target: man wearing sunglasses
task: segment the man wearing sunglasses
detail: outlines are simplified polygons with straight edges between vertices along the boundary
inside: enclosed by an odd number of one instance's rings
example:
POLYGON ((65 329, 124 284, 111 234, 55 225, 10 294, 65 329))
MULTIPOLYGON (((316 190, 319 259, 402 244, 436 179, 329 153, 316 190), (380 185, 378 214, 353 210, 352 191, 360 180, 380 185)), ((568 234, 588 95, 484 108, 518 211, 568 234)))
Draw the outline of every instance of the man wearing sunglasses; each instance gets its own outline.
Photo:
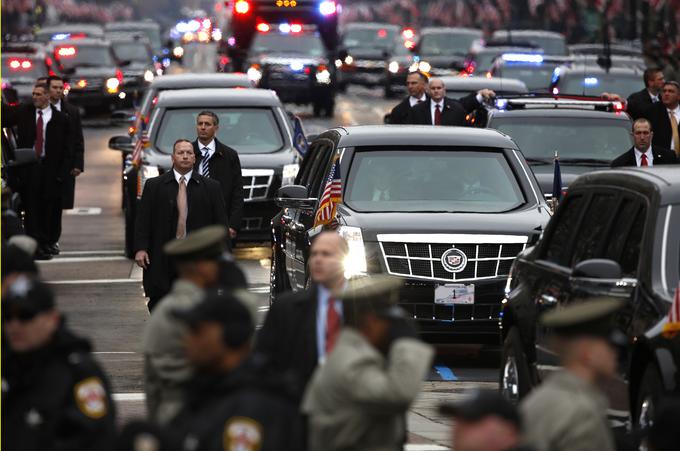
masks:
POLYGON ((110 450, 115 437, 115 421, 109 385, 102 371, 91 355, 89 342, 74 335, 65 326, 63 320, 55 305, 53 294, 46 285, 29 276, 19 274, 2 292, 2 331, 4 335, 2 354, 2 449, 37 450, 55 449, 66 450, 110 450))

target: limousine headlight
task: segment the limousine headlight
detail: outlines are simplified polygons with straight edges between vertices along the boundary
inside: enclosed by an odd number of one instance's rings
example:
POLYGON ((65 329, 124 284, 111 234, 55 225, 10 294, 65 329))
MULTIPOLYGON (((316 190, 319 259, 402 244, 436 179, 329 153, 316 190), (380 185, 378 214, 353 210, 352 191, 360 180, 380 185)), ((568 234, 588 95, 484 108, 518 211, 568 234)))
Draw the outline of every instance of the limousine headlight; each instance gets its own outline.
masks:
POLYGON ((340 226, 337 232, 344 238, 348 245, 349 251, 343 262, 345 278, 349 279, 361 275, 366 275, 367 271, 367 266, 365 250, 362 233, 360 227, 340 226))

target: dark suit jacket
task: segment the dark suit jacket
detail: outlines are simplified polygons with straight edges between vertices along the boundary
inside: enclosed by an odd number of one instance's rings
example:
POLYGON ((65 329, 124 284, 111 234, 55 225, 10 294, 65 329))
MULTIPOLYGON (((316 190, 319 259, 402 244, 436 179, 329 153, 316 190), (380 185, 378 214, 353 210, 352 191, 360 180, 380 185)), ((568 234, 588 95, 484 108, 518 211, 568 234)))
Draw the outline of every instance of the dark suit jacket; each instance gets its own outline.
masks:
MULTIPOLYGON (((389 124, 407 124, 409 119, 409 115, 412 108, 409 101, 410 96, 408 96, 404 99, 391 110, 389 124)), ((429 100, 429 96, 426 96, 425 104, 429 100)))
MULTIPOLYGON (((150 265, 144 272, 144 289, 148 297, 161 297, 169 291, 174 274, 170 261, 163 251, 163 246, 175 238, 178 215, 176 201, 179 185, 175 179, 173 169, 146 182, 137 214, 135 228, 135 251, 145 250, 149 253, 150 265)), ((208 225, 219 224, 228 225, 219 183, 201 176, 194 171, 187 185, 188 215, 186 227, 188 233, 208 225)))
MULTIPOLYGON (((79 168, 82 172, 84 169, 84 140, 80 112, 78 108, 63 99, 61 103, 63 113, 67 115, 69 119, 72 148, 71 160, 69 164, 70 169, 79 168)), ((64 181, 62 203, 63 209, 69 209, 74 207, 75 186, 75 177, 69 174, 64 181)))
MULTIPOLYGON (((444 98, 444 107, 442 113, 441 125, 454 126, 463 126, 467 125, 466 120, 466 115, 480 106, 475 97, 477 93, 474 93, 458 100, 448 98, 444 98)), ((419 104, 411 108, 408 121, 409 124, 426 125, 433 125, 431 110, 431 100, 430 101, 419 104)))
MULTIPOLYGON (((654 166, 658 165, 677 164, 679 163, 677 158, 674 152, 668 149, 656 146, 652 146, 653 162, 654 166)), ((623 154, 612 161, 611 166, 612 168, 617 167, 625 167, 629 166, 636 167, 637 164, 633 147, 623 154)))
POLYGON ((635 120, 642 117, 645 117, 645 113, 653 104, 649 93, 646 88, 642 90, 634 93, 629 96, 627 100, 627 111, 630 116, 635 120))
POLYGON ((652 104, 644 110, 644 114, 643 116, 651 122, 654 135, 652 142, 654 146, 669 149, 671 148, 672 132, 671 124, 667 108, 665 106, 662 102, 658 102, 652 104))
POLYGON ((294 381, 301 400, 305 388, 317 366, 318 360, 317 335, 316 323, 318 302, 317 297, 317 287, 313 284, 311 289, 295 293, 288 293, 282 296, 273 303, 268 313, 264 324, 258 335, 256 345, 256 352, 265 355, 274 369, 294 381))
MULTIPOLYGON (((215 152, 209 162, 210 178, 219 181, 222 191, 229 223, 229 227, 239 231, 243 215, 244 200, 243 195, 243 185, 240 161, 237 152, 233 149, 221 143, 215 137, 215 152)), ((195 171, 197 172, 200 166, 202 157, 197 139, 193 144, 196 155, 196 160, 195 171)))

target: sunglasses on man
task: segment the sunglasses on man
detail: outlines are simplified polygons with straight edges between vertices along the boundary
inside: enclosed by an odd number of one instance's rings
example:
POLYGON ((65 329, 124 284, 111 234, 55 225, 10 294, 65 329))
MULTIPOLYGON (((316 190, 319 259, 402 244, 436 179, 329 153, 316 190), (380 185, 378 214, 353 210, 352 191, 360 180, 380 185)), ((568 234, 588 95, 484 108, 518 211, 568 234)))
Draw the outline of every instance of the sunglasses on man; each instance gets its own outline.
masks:
POLYGON ((18 310, 2 311, 2 322, 5 323, 9 322, 15 319, 21 322, 26 322, 30 321, 36 317, 38 313, 34 311, 30 310, 22 309, 16 309, 18 310))

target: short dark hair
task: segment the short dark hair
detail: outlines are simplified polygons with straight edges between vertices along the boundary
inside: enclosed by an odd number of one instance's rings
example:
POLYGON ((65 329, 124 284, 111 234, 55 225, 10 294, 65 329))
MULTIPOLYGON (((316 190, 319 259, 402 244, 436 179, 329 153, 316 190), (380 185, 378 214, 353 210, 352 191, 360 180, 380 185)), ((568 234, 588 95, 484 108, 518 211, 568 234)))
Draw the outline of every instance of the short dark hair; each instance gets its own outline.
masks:
POLYGON ((171 153, 174 153, 176 149, 176 145, 183 142, 189 143, 192 147, 193 149, 193 143, 187 139, 181 138, 175 141, 173 145, 173 152, 171 153))
POLYGON ((429 77, 424 73, 418 70, 407 73, 409 74, 407 76, 407 77, 414 74, 418 75, 424 83, 428 83, 429 77))
POLYGON ((644 70, 643 75, 643 81, 646 87, 648 86, 648 82, 653 78, 656 73, 662 72, 660 68, 655 67, 653 68, 648 68, 644 70))
POLYGON ((674 86, 680 93, 680 83, 676 81, 666 81, 663 86, 664 87, 666 87, 668 85, 674 86))
POLYGON ((34 88, 41 88, 45 90, 46 92, 48 91, 48 87, 46 83, 35 83, 34 88))
POLYGON ((48 76, 45 76, 37 78, 35 84, 46 84, 48 81, 49 77, 48 76))
POLYGON ((635 120, 632 125, 632 130, 634 133, 635 127, 638 123, 639 124, 645 123, 649 125, 650 129, 650 131, 653 131, 653 127, 651 123, 648 119, 644 118, 639 118, 635 120))
POLYGON ((197 116, 197 121, 199 116, 208 116, 212 118, 214 123, 214 125, 219 125, 219 118, 214 112, 207 110, 205 110, 200 112, 197 116))
POLYGON ((64 82, 64 80, 62 77, 55 75, 51 75, 48 77, 46 77, 46 83, 48 87, 50 86, 52 81, 59 81, 64 82))

